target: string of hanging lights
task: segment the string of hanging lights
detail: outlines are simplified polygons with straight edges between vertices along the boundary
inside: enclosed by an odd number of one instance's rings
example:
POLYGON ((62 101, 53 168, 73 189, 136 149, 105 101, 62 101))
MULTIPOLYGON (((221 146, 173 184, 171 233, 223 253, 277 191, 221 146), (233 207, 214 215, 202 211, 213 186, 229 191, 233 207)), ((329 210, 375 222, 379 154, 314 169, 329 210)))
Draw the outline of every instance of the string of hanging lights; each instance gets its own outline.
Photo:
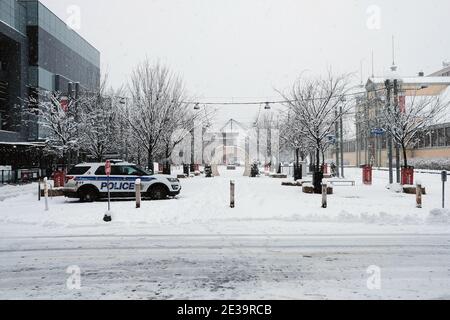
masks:
MULTIPOLYGON (((264 110, 271 110, 272 105, 283 105, 297 102, 302 101, 317 101, 338 98, 343 101, 347 101, 347 97, 354 97, 359 96, 363 94, 367 94, 367 91, 358 91, 360 92, 347 93, 340 95, 329 97, 321 97, 299 100, 289 100, 267 101, 243 101, 237 102, 233 101, 217 102, 203 102, 185 101, 181 102, 185 104, 194 105, 194 110, 200 110, 200 105, 207 106, 231 106, 246 105, 250 106, 252 105, 256 106, 260 106, 264 105, 264 110)), ((371 92, 383 91, 386 89, 382 88, 380 89, 372 90, 371 92)))

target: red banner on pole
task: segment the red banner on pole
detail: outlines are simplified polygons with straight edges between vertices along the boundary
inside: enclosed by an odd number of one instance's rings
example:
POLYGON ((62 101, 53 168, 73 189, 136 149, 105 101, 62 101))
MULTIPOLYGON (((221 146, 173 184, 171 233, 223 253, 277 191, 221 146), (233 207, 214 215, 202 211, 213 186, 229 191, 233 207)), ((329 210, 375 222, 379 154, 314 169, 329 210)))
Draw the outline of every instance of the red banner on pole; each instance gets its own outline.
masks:
POLYGON ((68 98, 66 97, 62 97, 60 101, 60 105, 63 111, 66 112, 68 111, 68 107, 69 103, 68 102, 68 98))
POLYGON ((105 164, 105 174, 108 176, 112 175, 111 174, 111 163, 108 159, 105 164))

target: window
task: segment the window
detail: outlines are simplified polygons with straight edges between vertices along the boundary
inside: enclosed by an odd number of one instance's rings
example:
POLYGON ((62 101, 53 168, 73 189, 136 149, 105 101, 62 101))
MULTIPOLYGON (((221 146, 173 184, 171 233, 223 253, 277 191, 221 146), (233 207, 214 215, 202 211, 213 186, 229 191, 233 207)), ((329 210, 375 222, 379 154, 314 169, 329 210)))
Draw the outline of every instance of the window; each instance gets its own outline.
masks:
POLYGON ((105 166, 101 166, 96 170, 95 175, 106 175, 105 170, 105 166))
POLYGON ((424 148, 428 148, 431 147, 431 134, 430 132, 426 132, 425 135, 424 144, 424 148))
MULTIPOLYGON (((139 176, 148 175, 145 171, 135 166, 117 166, 118 170, 119 168, 120 174, 118 175, 135 176, 139 176)), ((114 166, 113 167, 114 169, 114 166)))
POLYGON ((446 146, 450 146, 450 126, 446 128, 446 146))
POLYGON ((425 147, 425 136, 423 132, 418 132, 416 137, 415 144, 415 148, 417 149, 421 149, 425 147))
POLYGON ((431 147, 435 147, 438 146, 438 131, 437 129, 433 129, 431 132, 431 147))
MULTIPOLYGON (((111 175, 114 176, 140 176, 149 175, 145 171, 136 166, 126 166, 114 165, 112 166, 111 167, 111 175)), ((101 166, 96 170, 95 175, 106 175, 105 170, 105 166, 101 166)))
POLYGON ((72 168, 68 173, 68 175, 82 175, 86 173, 90 168, 89 166, 79 166, 72 168))
POLYGON ((386 135, 384 135, 382 136, 381 145, 381 149, 385 150, 386 148, 387 150, 387 140, 386 135))
POLYGON ((437 146, 442 147, 446 145, 445 136, 445 128, 441 128, 436 130, 437 132, 437 146))

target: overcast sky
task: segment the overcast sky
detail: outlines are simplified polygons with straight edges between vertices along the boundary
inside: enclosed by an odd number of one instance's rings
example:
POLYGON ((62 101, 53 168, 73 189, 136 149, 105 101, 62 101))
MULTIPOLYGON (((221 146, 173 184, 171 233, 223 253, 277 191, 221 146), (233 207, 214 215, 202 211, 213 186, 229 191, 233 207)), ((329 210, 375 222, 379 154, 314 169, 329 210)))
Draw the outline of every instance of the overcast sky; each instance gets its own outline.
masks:
MULTIPOLYGON (((427 74, 440 69, 444 60, 450 60, 450 17, 450 0, 405 0, 387 1, 344 0, 338 1, 310 0, 108 0, 41 0, 64 21, 70 16, 67 10, 71 5, 77 5, 81 10, 81 29, 77 31, 100 50, 103 71, 108 70, 111 84, 116 87, 128 82, 131 68, 146 57, 154 61, 162 61, 183 77, 191 95, 209 100, 228 98, 249 98, 268 99, 276 96, 273 89, 288 89, 301 72, 307 71, 311 75, 322 75, 329 66, 336 72, 355 72, 359 82, 360 64, 363 59, 363 72, 365 80, 371 73, 371 50, 375 57, 375 75, 384 75, 392 62, 391 37, 395 34, 397 55, 396 59, 401 75, 414 75, 423 70, 427 74)), ((240 121, 249 121, 242 112, 240 121)), ((237 108, 230 108, 231 117, 237 108)))

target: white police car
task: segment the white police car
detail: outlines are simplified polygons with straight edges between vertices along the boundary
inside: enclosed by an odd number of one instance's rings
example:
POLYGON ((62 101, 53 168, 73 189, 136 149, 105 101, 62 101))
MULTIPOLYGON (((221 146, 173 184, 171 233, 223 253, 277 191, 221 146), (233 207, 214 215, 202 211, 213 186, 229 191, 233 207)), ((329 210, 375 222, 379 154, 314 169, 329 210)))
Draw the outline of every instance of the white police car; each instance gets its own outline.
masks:
POLYGON ((111 161, 111 174, 108 178, 105 173, 105 163, 85 163, 75 166, 68 174, 66 178, 66 186, 62 189, 65 196, 69 198, 77 198, 84 202, 92 202, 102 198, 106 198, 109 186, 111 197, 120 198, 135 198, 135 183, 138 178, 141 180, 142 197, 154 200, 161 200, 170 197, 174 197, 179 194, 181 190, 181 186, 178 179, 168 175, 152 175, 147 172, 135 164, 118 161, 111 161))

